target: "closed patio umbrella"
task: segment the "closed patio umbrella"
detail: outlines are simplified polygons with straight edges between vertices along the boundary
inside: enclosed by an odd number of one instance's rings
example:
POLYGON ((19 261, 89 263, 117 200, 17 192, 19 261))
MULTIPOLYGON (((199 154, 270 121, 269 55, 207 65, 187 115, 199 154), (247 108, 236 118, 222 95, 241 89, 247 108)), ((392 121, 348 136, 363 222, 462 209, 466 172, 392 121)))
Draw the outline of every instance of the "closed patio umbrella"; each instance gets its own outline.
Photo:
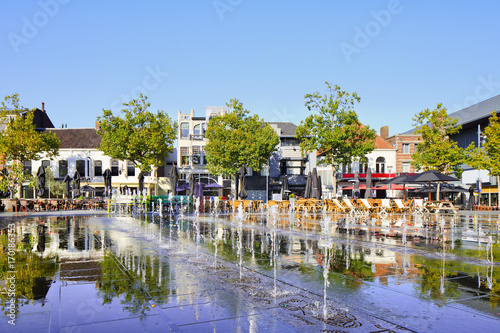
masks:
POLYGON ((171 188, 173 192, 175 192, 177 187, 177 182, 179 177, 179 173, 177 168, 174 164, 170 170, 170 171, 169 175, 171 183, 171 188))
POLYGON ((248 195, 248 194, 246 190, 246 179, 247 171, 245 165, 241 166, 238 172, 238 178, 240 183, 240 187, 238 195, 240 198, 245 199, 248 195))
POLYGON ((318 178, 318 185, 319 197, 321 200, 322 194, 322 185, 321 176, 316 177, 318 178))
POLYGON ((71 184, 72 180, 70 176, 67 174, 64 179, 65 184, 66 182, 65 193, 65 198, 69 198, 70 196, 71 188, 71 184))
POLYGON ((319 200, 320 198, 320 194, 318 188, 318 180, 317 169, 315 168, 313 168, 312 175, 312 188, 311 197, 319 200))
POLYGON ((304 194, 304 198, 309 198, 311 197, 312 189, 312 174, 313 173, 309 172, 307 177, 305 189, 304 194))
POLYGON ((372 198, 372 181, 371 172, 371 168, 367 167, 366 182, 365 198, 372 198))
POLYGON ((141 171, 138 176, 138 184, 139 194, 142 195, 144 190, 144 173, 141 171))
POLYGON ((111 182, 112 174, 110 169, 109 168, 105 170, 103 174, 105 190, 104 192, 106 197, 111 197, 112 193, 111 188, 111 182))
POLYGON ((81 193, 80 192, 80 183, 81 179, 80 174, 78 171, 75 171, 73 179, 73 193, 74 197, 79 197, 81 193))
POLYGON ((203 196, 203 189, 204 187, 202 183, 200 182, 198 182, 197 184, 196 182, 197 188, 195 186, 195 190, 194 192, 196 196, 202 198, 203 196))
POLYGON ((283 200, 287 200, 288 198, 288 193, 290 192, 289 188, 288 177, 286 174, 283 179, 282 189, 283 191, 282 198, 283 200))
POLYGON ((43 166, 40 166, 38 169, 37 173, 38 181, 38 189, 37 194, 40 198, 41 197, 45 194, 45 185, 46 181, 45 170, 43 166))
POLYGON ((188 181, 189 187, 190 192, 189 195, 193 195, 194 193, 194 184, 195 186, 194 179, 194 174, 192 173, 190 173, 188 177, 188 181))

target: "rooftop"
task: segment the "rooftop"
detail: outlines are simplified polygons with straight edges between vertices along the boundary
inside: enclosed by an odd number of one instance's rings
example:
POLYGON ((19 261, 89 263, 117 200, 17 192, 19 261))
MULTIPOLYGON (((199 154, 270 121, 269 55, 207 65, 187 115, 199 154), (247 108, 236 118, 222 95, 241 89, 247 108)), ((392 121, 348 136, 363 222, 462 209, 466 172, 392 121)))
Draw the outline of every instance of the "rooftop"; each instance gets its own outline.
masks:
POLYGON ((60 149, 99 149, 101 141, 101 137, 97 133, 96 128, 52 128, 46 130, 49 132, 55 133, 61 142, 60 149))

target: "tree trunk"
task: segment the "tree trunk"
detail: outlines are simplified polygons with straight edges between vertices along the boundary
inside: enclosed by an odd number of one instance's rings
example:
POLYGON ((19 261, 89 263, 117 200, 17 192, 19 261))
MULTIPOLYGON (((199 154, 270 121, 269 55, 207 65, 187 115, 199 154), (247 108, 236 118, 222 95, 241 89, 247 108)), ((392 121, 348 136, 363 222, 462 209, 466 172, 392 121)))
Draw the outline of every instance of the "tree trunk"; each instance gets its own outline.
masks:
POLYGON ((239 183, 238 174, 236 174, 235 177, 235 200, 239 200, 239 183))
POLYGON ((337 184, 336 173, 336 169, 332 164, 332 179, 333 197, 336 198, 337 198, 337 184))

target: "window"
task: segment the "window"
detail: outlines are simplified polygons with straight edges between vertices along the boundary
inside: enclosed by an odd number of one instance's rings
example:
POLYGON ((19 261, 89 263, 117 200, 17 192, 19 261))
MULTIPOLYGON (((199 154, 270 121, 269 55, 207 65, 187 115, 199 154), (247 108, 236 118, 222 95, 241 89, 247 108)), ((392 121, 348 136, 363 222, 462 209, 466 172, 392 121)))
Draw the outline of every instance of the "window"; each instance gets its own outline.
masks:
POLYGON ((362 158, 359 162, 359 168, 358 172, 361 173, 366 173, 368 169, 367 161, 366 158, 362 158))
POLYGON ((410 171, 410 162, 402 162, 402 172, 405 173, 409 173, 410 171))
POLYGON ((25 161, 24 163, 24 167, 23 167, 25 175, 26 174, 31 174, 32 172, 32 161, 25 161))
POLYGON ((50 160, 42 160, 41 165, 45 168, 50 168, 50 160))
POLYGON ((95 160, 94 163, 94 176, 102 176, 102 161, 100 160, 95 160))
POLYGON ((65 160, 60 160, 59 162, 58 160, 59 170, 59 177, 64 177, 68 174, 67 161, 65 160))
POLYGON ((341 169, 343 174, 344 173, 353 173, 352 171, 352 167, 349 163, 349 165, 342 164, 341 169))
POLYGON ((180 137, 183 138, 188 138, 189 136, 189 123, 185 122, 184 122, 182 123, 181 124, 180 133, 180 137))
POLYGON ((85 169, 85 160, 76 160, 76 171, 78 171, 81 177, 85 177, 86 176, 85 169))
POLYGON ((127 176, 135 176, 135 166, 134 162, 130 161, 128 161, 127 164, 127 176))
POLYGON ((114 176, 118 176, 119 174, 119 161, 117 160, 112 160, 111 163, 111 175, 114 176))
POLYGON ((305 161, 299 160, 281 160, 280 163, 281 175, 302 175, 304 174, 305 166, 305 161))
POLYGON ((300 140, 293 138, 281 138, 281 146, 299 146, 300 142, 300 140))
POLYGON ((199 125, 195 125, 193 130, 193 134, 196 136, 198 136, 202 134, 201 128, 201 124, 197 124, 199 125))
POLYGON ((181 165, 184 166, 189 165, 189 147, 181 147, 181 165))
POLYGON ((405 154, 409 154, 410 152, 410 144, 408 143, 402 143, 402 153, 405 154))
POLYGON ((194 146, 192 147, 193 155, 193 164, 198 165, 202 163, 201 156, 201 147, 199 146, 194 146))
POLYGON ((383 157, 378 157, 376 160, 376 173, 385 173, 385 158, 383 157))

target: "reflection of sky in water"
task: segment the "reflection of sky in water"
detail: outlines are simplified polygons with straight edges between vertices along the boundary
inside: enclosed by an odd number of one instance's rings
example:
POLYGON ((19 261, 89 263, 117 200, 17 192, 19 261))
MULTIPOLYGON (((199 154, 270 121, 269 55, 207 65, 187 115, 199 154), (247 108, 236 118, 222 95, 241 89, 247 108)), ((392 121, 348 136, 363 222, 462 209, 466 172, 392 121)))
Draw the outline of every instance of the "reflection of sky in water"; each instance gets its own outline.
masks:
MULTIPOLYGON (((203 216, 197 219, 187 216, 173 223, 157 218, 153 221, 128 217, 51 217, 23 219, 16 222, 17 250, 23 261, 32 263, 30 286, 24 286, 18 296, 26 300, 18 312, 25 314, 54 302, 58 296, 66 306, 60 312, 67 324, 80 325, 115 312, 118 319, 148 315, 151 303, 167 304, 171 295, 186 295, 211 286, 203 282, 196 286, 184 282, 193 279, 193 273, 183 257, 196 262, 196 268, 209 275, 216 273, 215 245, 219 262, 242 262, 243 266, 318 295, 323 295, 326 289, 328 299, 382 317, 392 316, 406 318, 410 326, 419 327, 421 318, 451 319, 465 310, 490 315, 500 312, 498 305, 500 269, 490 258, 499 258, 498 241, 498 219, 476 217, 464 219, 437 216, 373 219, 339 219, 332 216, 327 233, 321 215, 312 215, 291 219, 287 216, 280 216, 267 225, 262 215, 248 215, 239 233, 236 223, 227 218, 203 216), (55 289, 60 282, 65 286, 59 296, 55 289), (482 242, 490 235, 494 246, 482 242), (323 284, 323 273, 328 275, 329 284, 323 284), (81 314, 72 317, 71 311, 81 314)), ((6 234, 3 228, 2 243, 5 252, 6 234)), ((242 282, 236 275, 233 283, 242 282)))

